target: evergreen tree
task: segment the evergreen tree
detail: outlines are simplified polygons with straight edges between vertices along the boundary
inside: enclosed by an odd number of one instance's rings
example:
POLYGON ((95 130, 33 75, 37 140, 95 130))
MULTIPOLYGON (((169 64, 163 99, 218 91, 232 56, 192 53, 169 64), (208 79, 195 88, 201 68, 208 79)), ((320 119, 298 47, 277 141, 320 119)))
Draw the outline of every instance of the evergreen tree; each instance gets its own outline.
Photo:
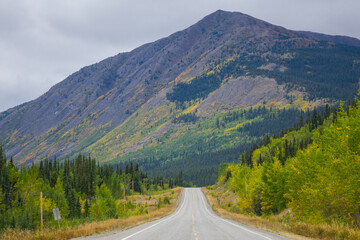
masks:
POLYGON ((63 187, 63 184, 60 178, 58 178, 55 185, 53 192, 52 190, 52 195, 51 197, 56 204, 57 207, 59 208, 62 218, 67 218, 67 217, 69 214, 69 208, 68 203, 66 199, 65 191, 63 187))

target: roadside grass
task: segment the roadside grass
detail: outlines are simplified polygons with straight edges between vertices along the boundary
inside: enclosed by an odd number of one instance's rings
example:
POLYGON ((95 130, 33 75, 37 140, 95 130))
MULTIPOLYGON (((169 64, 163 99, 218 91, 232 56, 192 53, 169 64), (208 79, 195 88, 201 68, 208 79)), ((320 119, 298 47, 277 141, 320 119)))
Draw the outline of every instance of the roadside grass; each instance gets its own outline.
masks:
POLYGON ((0 239, 19 240, 48 240, 52 239, 61 240, 85 236, 89 236, 95 234, 108 232, 114 230, 124 230, 147 222, 159 219, 172 213, 177 207, 182 188, 179 187, 174 189, 154 193, 150 196, 144 195, 136 195, 127 197, 127 200, 137 204, 144 204, 146 210, 142 215, 131 216, 126 218, 112 219, 96 222, 96 221, 73 226, 69 226, 65 227, 60 230, 56 228, 44 228, 44 232, 42 235, 39 230, 34 231, 32 230, 28 230, 8 229, 0 235, 0 239))
POLYGON ((248 215, 240 214, 236 206, 237 196, 229 191, 225 191, 224 189, 215 189, 202 188, 203 191, 212 209, 219 215, 223 217, 237 221, 244 224, 248 225, 293 239, 324 239, 328 240, 333 239, 339 240, 342 239, 353 240, 360 239, 360 229, 354 229, 346 226, 333 224, 331 225, 312 225, 302 222, 294 221, 287 215, 283 213, 276 216, 259 217, 259 216, 248 215))

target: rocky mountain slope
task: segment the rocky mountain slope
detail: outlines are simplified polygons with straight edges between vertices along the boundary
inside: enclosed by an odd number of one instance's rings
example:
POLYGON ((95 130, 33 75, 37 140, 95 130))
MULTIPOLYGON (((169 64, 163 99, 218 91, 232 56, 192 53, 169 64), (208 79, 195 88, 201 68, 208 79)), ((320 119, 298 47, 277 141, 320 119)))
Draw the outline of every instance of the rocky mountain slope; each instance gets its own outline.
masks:
MULTIPOLYGON (((80 152, 92 154, 101 162, 115 162, 132 160, 150 162, 149 169, 162 167, 164 162, 170 162, 190 154, 227 149, 251 143, 262 136, 249 135, 241 129, 244 125, 264 121, 266 112, 260 113, 252 118, 240 117, 231 122, 223 121, 229 113, 254 106, 266 109, 307 109, 325 103, 354 96, 360 74, 360 40, 352 38, 288 30, 241 13, 219 10, 186 29, 154 42, 146 44, 127 53, 122 53, 81 69, 53 87, 46 93, 37 99, 0 113, 0 140, 11 157, 19 164, 28 164, 46 157, 72 156, 80 152)), ((283 128, 291 126, 295 120, 279 122, 283 128)), ((294 114, 288 119, 295 119, 299 116, 294 114)), ((271 129, 261 135, 271 134, 271 129)))

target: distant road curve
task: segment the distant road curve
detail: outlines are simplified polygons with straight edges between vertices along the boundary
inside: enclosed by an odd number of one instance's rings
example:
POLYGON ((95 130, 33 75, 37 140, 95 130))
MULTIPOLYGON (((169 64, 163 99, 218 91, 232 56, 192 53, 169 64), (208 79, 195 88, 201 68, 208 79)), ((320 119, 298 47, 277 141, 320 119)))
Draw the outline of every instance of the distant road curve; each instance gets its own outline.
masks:
POLYGON ((252 227, 230 220, 222 218, 215 214, 209 206, 203 193, 200 188, 185 188, 182 194, 182 198, 178 208, 174 213, 164 218, 151 222, 143 224, 125 231, 114 231, 104 234, 100 234, 78 239, 97 240, 101 239, 105 240, 227 240, 242 239, 259 240, 282 239, 287 239, 287 238, 252 227))

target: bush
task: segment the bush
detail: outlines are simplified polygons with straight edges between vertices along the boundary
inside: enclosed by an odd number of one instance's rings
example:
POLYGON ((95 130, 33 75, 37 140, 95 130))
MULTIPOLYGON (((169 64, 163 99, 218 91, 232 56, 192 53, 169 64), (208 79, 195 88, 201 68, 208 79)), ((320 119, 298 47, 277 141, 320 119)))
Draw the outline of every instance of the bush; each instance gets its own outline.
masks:
POLYGON ((165 196, 167 197, 164 197, 163 203, 167 205, 171 204, 170 203, 170 201, 169 197, 165 196))

